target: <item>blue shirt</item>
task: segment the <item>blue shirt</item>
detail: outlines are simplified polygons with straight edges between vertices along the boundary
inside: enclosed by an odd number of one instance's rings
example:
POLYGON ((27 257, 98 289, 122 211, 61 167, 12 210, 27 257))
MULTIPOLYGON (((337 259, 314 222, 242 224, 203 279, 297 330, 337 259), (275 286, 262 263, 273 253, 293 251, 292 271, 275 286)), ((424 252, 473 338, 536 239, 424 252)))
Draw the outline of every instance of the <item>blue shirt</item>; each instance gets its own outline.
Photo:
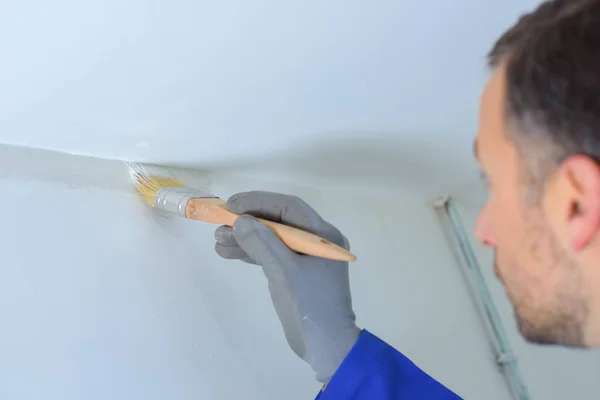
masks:
POLYGON ((420 369, 411 361, 391 346, 367 331, 363 330, 358 340, 324 390, 319 393, 315 400, 385 400, 398 399, 415 400, 456 400, 461 398, 432 378, 420 369))

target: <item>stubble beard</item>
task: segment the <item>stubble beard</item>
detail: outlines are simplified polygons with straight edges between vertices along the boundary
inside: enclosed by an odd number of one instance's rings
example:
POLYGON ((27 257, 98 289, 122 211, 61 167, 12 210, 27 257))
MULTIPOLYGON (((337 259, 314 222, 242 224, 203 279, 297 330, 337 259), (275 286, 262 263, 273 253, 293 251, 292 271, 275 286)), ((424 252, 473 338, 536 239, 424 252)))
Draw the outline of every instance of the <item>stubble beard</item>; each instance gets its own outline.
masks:
MULTIPOLYGON (((584 347, 584 325, 588 316, 588 310, 586 297, 583 291, 581 275, 573 261, 562 250, 558 242, 549 229, 541 229, 530 229, 531 234, 544 234, 547 238, 550 256, 544 260, 539 257, 528 257, 531 259, 551 263, 547 270, 565 276, 560 281, 559 286, 554 288, 553 298, 544 304, 535 303, 532 294, 526 292, 515 295, 506 285, 506 281, 500 271, 497 250, 494 255, 494 270, 498 278, 506 288, 507 294, 513 306, 518 328, 523 337, 530 343, 542 345, 561 345, 571 347, 584 347)), ((517 265, 513 268, 523 268, 523 265, 517 265)))

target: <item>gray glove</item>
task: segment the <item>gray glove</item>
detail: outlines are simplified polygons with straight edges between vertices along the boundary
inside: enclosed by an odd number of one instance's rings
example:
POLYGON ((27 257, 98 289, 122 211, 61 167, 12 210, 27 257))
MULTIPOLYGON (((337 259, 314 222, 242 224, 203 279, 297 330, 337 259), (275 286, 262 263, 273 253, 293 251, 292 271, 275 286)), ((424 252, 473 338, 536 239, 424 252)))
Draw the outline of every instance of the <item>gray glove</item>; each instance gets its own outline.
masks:
POLYGON ((309 364, 315 372, 318 381, 326 385, 359 337, 361 331, 355 323, 350 290, 348 263, 299 254, 289 249, 271 231, 253 217, 259 217, 299 228, 321 236, 349 250, 348 242, 338 229, 324 220, 309 205, 299 198, 276 193, 255 191, 234 195, 228 200, 227 206, 231 211, 242 215, 236 221, 233 227, 221 226, 215 232, 217 253, 225 259, 237 259, 261 266, 267 278, 270 294, 277 314, 282 324, 287 341, 295 353, 309 364))

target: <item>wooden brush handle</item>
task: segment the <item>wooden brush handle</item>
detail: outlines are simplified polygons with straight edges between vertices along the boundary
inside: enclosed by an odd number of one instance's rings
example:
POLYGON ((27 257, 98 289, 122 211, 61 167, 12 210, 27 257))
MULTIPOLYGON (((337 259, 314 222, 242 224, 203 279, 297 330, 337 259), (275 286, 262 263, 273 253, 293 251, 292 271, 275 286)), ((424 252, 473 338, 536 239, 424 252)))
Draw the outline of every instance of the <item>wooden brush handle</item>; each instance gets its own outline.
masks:
MULTIPOLYGON (((291 249, 299 253, 340 261, 355 261, 356 257, 352 253, 332 242, 311 233, 290 226, 259 218, 260 222, 271 229, 279 239, 291 249)), ((218 198, 193 198, 187 203, 186 210, 186 218, 216 224, 232 226, 239 215, 232 212, 227 209, 225 201, 218 198)))

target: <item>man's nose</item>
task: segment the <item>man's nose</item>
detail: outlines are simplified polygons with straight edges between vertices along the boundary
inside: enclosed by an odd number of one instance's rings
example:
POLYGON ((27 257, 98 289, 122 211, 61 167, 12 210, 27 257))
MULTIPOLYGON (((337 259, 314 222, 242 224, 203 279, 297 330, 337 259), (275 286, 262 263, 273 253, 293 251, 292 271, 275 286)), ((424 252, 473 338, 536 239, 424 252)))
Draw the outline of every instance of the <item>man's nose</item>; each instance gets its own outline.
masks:
POLYGON ((483 245, 487 247, 496 247, 496 242, 492 231, 489 222, 487 204, 481 210, 475 225, 474 234, 477 240, 483 245))

